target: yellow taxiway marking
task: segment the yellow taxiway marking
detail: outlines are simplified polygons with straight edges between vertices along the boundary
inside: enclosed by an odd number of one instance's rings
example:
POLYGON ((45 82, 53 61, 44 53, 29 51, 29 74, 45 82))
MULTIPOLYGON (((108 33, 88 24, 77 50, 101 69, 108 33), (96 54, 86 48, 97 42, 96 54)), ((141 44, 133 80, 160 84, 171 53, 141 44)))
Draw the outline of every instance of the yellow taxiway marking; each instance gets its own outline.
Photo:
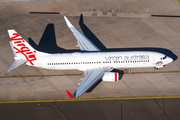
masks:
POLYGON ((105 101, 109 100, 107 101, 114 100, 137 100, 138 98, 138 100, 142 99, 140 100, 145 99, 161 99, 176 98, 180 98, 180 96, 161 96, 157 97, 134 97, 120 98, 102 98, 88 99, 71 99, 57 100, 36 100, 22 101, 0 101, 0 104, 5 103, 34 103, 49 102, 66 102, 81 101, 102 101, 107 100, 105 101))
MULTIPOLYGON (((10 78, 23 77, 43 77, 56 76, 74 76, 83 75, 81 74, 58 74, 54 75, 26 75, 12 76, 0 76, 0 78, 10 78)), ((155 73, 153 74, 162 73, 179 73, 180 71, 156 71, 152 72, 137 72, 123 73, 126 74, 146 74, 155 73)))
POLYGON ((0 76, 0 78, 9 78, 22 77, 42 77, 55 76, 74 76, 83 75, 81 74, 58 74, 54 75, 26 75, 12 76, 0 76))

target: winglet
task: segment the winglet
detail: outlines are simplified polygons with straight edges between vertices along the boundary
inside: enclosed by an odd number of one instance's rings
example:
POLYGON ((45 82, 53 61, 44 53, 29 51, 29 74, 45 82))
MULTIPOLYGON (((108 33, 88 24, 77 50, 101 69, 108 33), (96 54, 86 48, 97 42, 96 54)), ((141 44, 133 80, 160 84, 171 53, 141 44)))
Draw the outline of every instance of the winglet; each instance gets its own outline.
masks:
POLYGON ((70 98, 75 98, 67 89, 66 91, 70 98))

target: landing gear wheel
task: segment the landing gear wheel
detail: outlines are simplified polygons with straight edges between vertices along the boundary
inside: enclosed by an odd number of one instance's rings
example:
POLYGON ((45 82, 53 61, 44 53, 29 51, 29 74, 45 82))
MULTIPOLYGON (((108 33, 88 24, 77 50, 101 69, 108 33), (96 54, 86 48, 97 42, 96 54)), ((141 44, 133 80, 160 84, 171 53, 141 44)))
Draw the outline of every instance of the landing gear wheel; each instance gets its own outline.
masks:
POLYGON ((154 70, 157 71, 159 69, 155 67, 154 70))

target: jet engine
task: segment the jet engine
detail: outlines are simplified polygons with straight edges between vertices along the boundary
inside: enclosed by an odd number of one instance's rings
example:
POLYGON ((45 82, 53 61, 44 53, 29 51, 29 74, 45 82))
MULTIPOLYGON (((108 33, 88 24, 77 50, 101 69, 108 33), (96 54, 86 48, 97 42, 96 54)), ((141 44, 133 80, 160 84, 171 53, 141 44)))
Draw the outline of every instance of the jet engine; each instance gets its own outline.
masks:
POLYGON ((115 82, 119 80, 119 73, 115 72, 105 72, 103 77, 102 80, 105 81, 111 82, 115 82))

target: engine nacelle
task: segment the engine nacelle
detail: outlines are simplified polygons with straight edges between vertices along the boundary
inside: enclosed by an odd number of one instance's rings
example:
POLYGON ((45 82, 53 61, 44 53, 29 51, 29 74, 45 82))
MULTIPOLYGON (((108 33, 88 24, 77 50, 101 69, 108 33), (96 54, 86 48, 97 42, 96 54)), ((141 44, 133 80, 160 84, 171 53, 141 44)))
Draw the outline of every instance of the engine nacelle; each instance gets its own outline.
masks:
POLYGON ((102 80, 105 81, 111 82, 115 82, 119 80, 119 73, 115 72, 105 72, 103 77, 102 80))

